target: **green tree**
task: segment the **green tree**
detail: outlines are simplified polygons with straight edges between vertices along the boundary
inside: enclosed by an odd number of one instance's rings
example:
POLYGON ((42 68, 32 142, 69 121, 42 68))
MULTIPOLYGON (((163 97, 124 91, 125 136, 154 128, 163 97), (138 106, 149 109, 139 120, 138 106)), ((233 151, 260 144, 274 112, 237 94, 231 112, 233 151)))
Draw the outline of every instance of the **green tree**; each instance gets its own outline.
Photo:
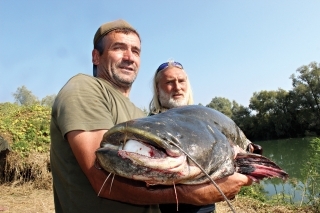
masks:
POLYGON ((306 131, 308 131, 309 127, 309 122, 312 118, 312 114, 311 114, 309 109, 304 107, 303 106, 303 101, 300 96, 295 90, 291 90, 290 92, 289 90, 288 101, 286 102, 289 102, 288 109, 288 115, 286 116, 290 117, 291 121, 291 126, 290 124, 291 129, 290 133, 291 133, 290 137, 295 136, 293 137, 298 137, 305 136, 306 131))
POLYGON ((226 98, 220 97, 214 97, 210 103, 205 106, 208 107, 209 107, 219 111, 231 118, 232 116, 232 105, 230 101, 226 98))
POLYGON ((23 105, 27 106, 32 105, 38 103, 39 103, 39 101, 37 97, 33 95, 31 91, 30 91, 23 85, 22 87, 18 87, 15 93, 13 93, 14 99, 15 99, 15 103, 20 104, 18 105, 23 105))
POLYGON ((304 65, 297 69, 297 71, 299 74, 298 76, 292 75, 291 76, 293 88, 293 91, 299 103, 294 103, 297 105, 297 109, 303 112, 304 117, 308 123, 308 128, 310 131, 314 131, 320 134, 320 65, 315 62, 312 62, 308 65, 304 65))
POLYGON ((273 134, 272 131, 273 128, 270 121, 270 113, 272 113, 274 104, 276 99, 276 92, 274 91, 264 91, 266 90, 258 92, 254 92, 253 97, 251 97, 249 107, 254 112, 255 116, 254 123, 255 127, 254 132, 254 139, 271 139, 273 134))
POLYGON ((273 107, 272 113, 270 115, 270 120, 272 123, 274 127, 274 131, 276 138, 295 137, 297 132, 291 127, 294 127, 293 123, 297 122, 296 121, 295 111, 293 111, 291 107, 292 101, 292 97, 291 97, 289 92, 285 90, 279 88, 276 92, 275 97, 275 101, 273 107))
POLYGON ((255 111, 255 117, 254 122, 257 126, 256 128, 255 137, 259 137, 261 139, 284 138, 290 135, 291 118, 292 117, 288 116, 290 103, 289 93, 281 88, 276 91, 267 91, 255 92, 253 96, 250 100, 250 108, 255 111))
POLYGON ((56 95, 54 94, 52 95, 48 95, 41 100, 41 105, 46 106, 47 106, 51 107, 53 104, 56 97, 56 95))
POLYGON ((254 127, 252 120, 253 122, 254 117, 251 116, 251 112, 250 108, 240 105, 235 101, 233 101, 232 104, 232 119, 239 127, 245 134, 249 139, 252 138, 254 127))

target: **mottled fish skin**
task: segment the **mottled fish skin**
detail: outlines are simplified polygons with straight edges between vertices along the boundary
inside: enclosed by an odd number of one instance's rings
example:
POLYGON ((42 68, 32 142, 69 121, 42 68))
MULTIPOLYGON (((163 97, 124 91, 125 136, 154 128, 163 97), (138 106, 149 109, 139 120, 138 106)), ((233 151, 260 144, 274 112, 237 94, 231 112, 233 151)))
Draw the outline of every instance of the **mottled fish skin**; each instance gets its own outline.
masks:
POLYGON ((207 178, 192 161, 186 160, 187 166, 181 164, 173 168, 171 165, 175 160, 184 155, 173 143, 177 144, 180 147, 186 152, 215 180, 232 174, 236 171, 233 146, 238 144, 244 151, 251 142, 246 137, 239 127, 228 117, 218 111, 207 107, 194 105, 190 105, 171 109, 163 113, 143 118, 133 120, 119 124, 108 130, 103 137, 100 148, 96 151, 96 155, 102 168, 109 172, 128 178, 147 182, 149 184, 158 184, 171 185, 172 183, 193 184, 208 182, 207 178), (155 147, 156 149, 152 148, 148 157, 122 150, 126 141, 130 139, 141 142, 148 147, 155 147), (158 168, 156 164, 164 164, 162 166, 158 168), (147 162, 153 166, 146 166, 147 162))

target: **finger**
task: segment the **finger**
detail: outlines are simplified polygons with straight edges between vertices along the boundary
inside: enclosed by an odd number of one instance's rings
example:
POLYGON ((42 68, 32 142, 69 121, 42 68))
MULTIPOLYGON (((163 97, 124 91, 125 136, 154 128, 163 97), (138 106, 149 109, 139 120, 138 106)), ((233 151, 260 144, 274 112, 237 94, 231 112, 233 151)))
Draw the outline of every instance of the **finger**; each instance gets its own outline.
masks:
POLYGON ((252 185, 253 181, 253 179, 245 175, 235 172, 234 174, 237 175, 237 180, 238 180, 243 183, 241 184, 244 186, 248 186, 252 185))
POLYGON ((230 200, 234 200, 235 198, 235 196, 233 196, 228 199, 230 200))
POLYGON ((245 176, 243 180, 244 180, 244 186, 248 186, 252 185, 253 181, 254 183, 253 179, 245 175, 242 176, 245 176))
POLYGON ((248 180, 244 185, 244 186, 248 186, 252 185, 253 181, 254 183, 253 178, 252 180, 249 176, 248 178, 247 176, 248 180))

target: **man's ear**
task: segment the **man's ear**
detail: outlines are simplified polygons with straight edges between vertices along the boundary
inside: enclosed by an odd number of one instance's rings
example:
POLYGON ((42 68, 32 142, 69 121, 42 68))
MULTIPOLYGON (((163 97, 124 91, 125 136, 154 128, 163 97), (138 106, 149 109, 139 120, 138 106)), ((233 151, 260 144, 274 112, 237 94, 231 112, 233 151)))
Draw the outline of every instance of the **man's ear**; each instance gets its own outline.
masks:
POLYGON ((92 54, 92 62, 94 65, 98 65, 100 60, 100 55, 98 50, 97 49, 93 49, 92 54))

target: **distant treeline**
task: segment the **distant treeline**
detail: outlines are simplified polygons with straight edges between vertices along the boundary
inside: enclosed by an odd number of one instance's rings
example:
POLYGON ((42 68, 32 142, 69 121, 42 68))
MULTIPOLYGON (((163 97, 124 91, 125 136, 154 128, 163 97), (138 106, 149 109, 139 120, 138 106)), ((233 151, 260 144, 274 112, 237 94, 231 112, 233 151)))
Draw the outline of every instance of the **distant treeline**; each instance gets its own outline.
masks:
MULTIPOLYGON (((253 141, 299 137, 320 135, 320 65, 316 62, 312 62, 308 65, 302 66, 296 70, 297 76, 293 74, 289 77, 292 81, 293 90, 286 91, 280 88, 276 91, 265 91, 255 92, 250 99, 250 103, 248 107, 240 105, 235 101, 231 101, 222 97, 214 97, 210 103, 206 105, 222 112, 234 120, 243 131, 249 139, 253 141)), ((45 106, 52 106, 56 95, 49 95, 40 100, 35 96, 24 86, 17 88, 17 92, 13 94, 16 104, 27 106, 37 104, 45 106)), ((143 110, 147 113, 147 109, 143 110)))
POLYGON ((279 88, 277 91, 265 91, 255 92, 250 99, 250 103, 248 107, 241 106, 235 101, 230 102, 228 99, 221 97, 215 97, 207 106, 219 110, 233 119, 244 132, 248 138, 254 141, 287 138, 310 136, 320 135, 320 63, 312 62, 308 65, 304 65, 297 69, 297 77, 293 73, 290 78, 292 82, 293 89, 288 91, 279 88))

